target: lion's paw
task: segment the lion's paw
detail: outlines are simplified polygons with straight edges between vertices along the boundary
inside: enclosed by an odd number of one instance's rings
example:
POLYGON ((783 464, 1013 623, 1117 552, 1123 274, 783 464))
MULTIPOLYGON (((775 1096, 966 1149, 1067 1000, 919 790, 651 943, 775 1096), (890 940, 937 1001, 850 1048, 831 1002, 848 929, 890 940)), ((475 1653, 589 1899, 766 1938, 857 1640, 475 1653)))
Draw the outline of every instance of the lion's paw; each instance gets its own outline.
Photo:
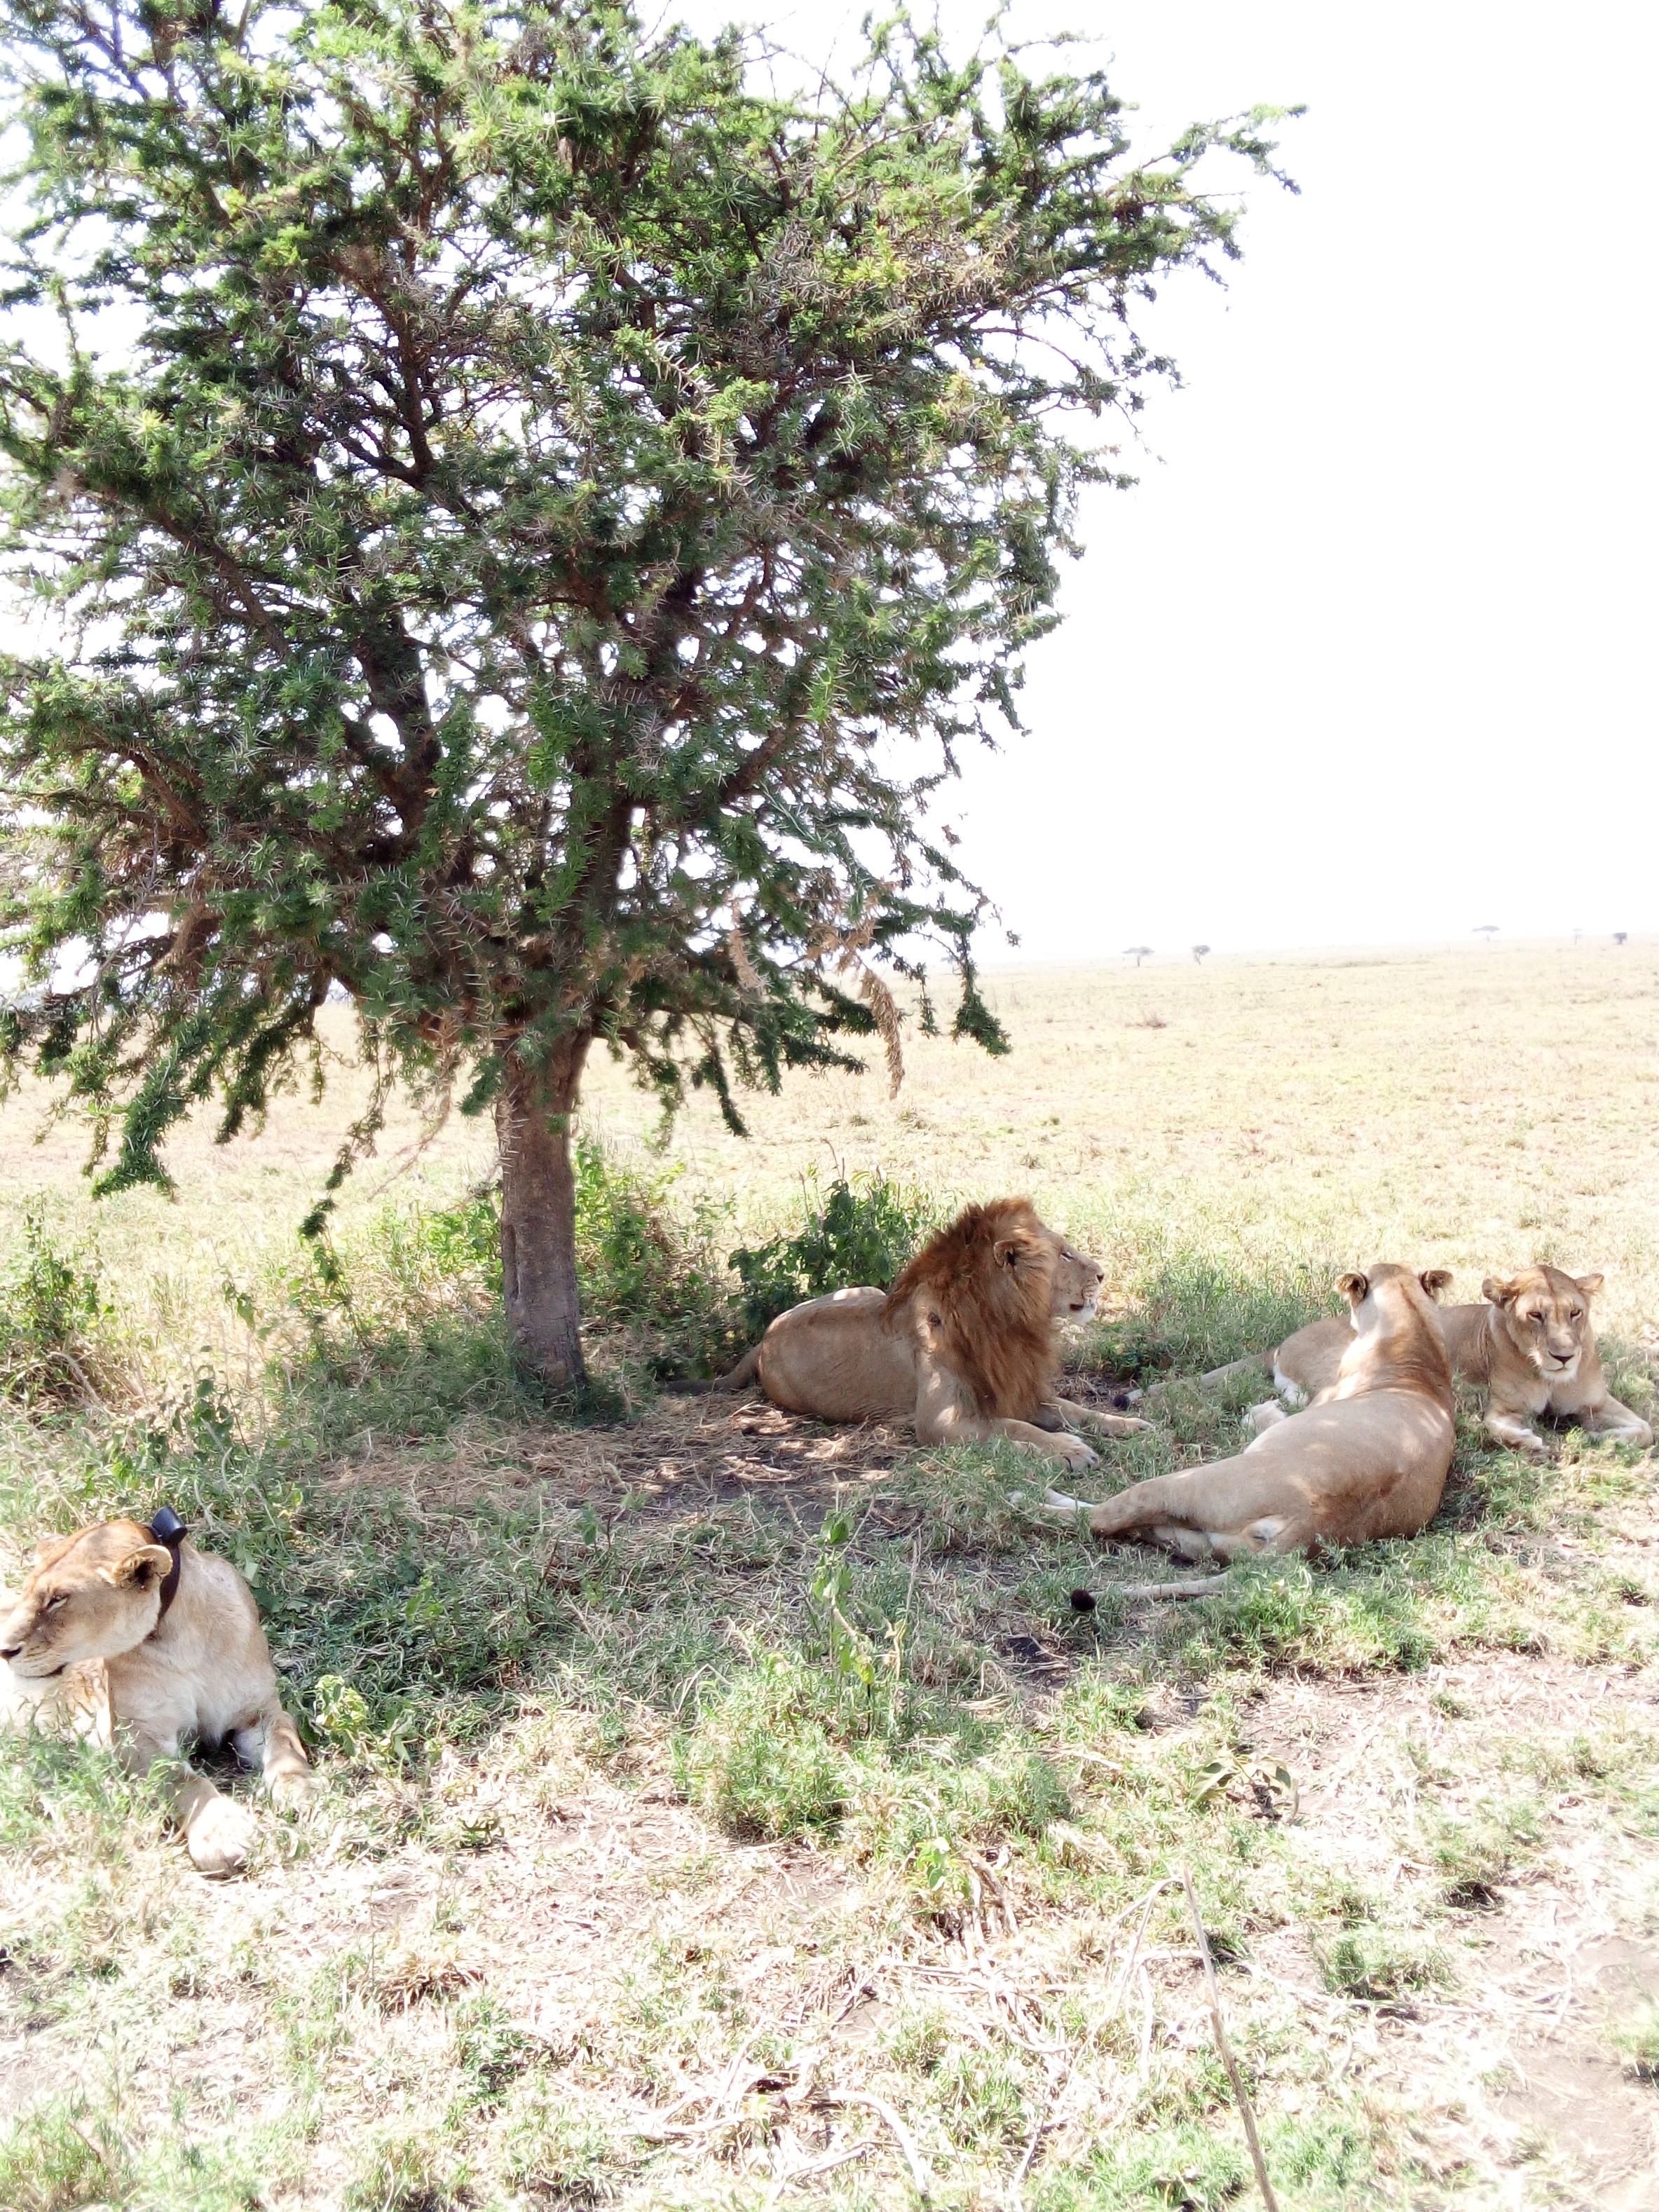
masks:
POLYGON ((216 1794, 191 1820, 186 1832, 186 1843, 192 1862, 205 1875, 223 1876, 240 1873, 245 1869, 257 1833, 257 1824, 251 1814, 235 1801, 216 1794))
POLYGON ((1060 1446, 1060 1455, 1068 1472, 1079 1472, 1098 1464, 1098 1456, 1092 1449, 1078 1439, 1067 1437, 1060 1446))
POLYGON ((279 1810, 292 1813, 301 1811, 311 1801, 315 1783, 314 1775, 308 1769, 288 1771, 269 1778, 265 1785, 270 1802, 279 1810))

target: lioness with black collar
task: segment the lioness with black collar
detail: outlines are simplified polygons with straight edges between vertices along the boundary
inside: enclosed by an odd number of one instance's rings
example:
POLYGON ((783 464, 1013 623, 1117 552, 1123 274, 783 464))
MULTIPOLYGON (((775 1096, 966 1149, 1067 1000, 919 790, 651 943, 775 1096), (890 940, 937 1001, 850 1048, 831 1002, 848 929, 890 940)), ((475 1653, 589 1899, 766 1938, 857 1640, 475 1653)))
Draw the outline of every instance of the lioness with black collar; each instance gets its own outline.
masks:
POLYGON ((16 1597, 0 1596, 0 1720, 63 1723, 118 1748, 136 1772, 175 1760, 167 1789, 193 1863, 205 1874, 232 1875, 245 1866, 256 1829, 248 1811, 181 1762, 180 1744, 191 1737, 214 1746, 228 1737, 245 1763, 259 1762, 266 1784, 277 1802, 294 1802, 310 1784, 310 1767, 295 1726, 284 1710, 252 1591, 233 1565, 187 1542, 182 1523, 165 1507, 149 1527, 125 1518, 106 1522, 41 1546, 16 1597))

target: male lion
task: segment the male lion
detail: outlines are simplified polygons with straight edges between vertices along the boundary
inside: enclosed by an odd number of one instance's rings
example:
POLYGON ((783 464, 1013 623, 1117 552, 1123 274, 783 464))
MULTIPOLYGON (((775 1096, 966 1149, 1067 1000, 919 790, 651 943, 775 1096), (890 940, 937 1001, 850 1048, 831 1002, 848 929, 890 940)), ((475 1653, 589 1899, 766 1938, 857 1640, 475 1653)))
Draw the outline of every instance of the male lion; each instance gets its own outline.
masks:
MULTIPOLYGON (((1437 1314, 1455 1372, 1487 1389, 1485 1427, 1500 1443, 1541 1456, 1550 1447, 1531 1423, 1546 1412, 1593 1435, 1645 1448, 1653 1443, 1653 1430, 1642 1417, 1612 1397, 1607 1388, 1588 1308, 1605 1279, 1599 1273, 1579 1279, 1540 1263, 1507 1279, 1489 1278, 1483 1283, 1483 1303, 1444 1308, 1437 1314)), ((1334 1384, 1347 1336, 1346 1324, 1333 1319, 1310 1324, 1284 1342, 1272 1357, 1275 1384, 1295 1404, 1316 1398, 1334 1384)), ((1450 1283, 1450 1275, 1437 1270, 1424 1279, 1438 1287, 1450 1283)))
POLYGON ((975 1441, 1002 1436, 1054 1457, 1073 1470, 1096 1463, 1095 1455, 1069 1431, 1084 1417, 1116 1435, 1149 1424, 1078 1407, 1056 1396, 1059 1321, 1091 1310, 1104 1271, 1077 1253, 1021 1199, 970 1206, 908 1262, 889 1291, 861 1286, 805 1302, 781 1316, 716 1388, 736 1391, 757 1378, 772 1402, 787 1410, 827 1420, 860 1421, 910 1418, 921 1443, 975 1441))
MULTIPOLYGON (((283 1710, 263 1629, 248 1584, 229 1562, 185 1542, 182 1524, 165 1508, 153 1528, 119 1518, 41 1545, 16 1598, 0 1596, 0 1720, 60 1719, 105 1744, 117 1744, 135 1771, 179 1757, 180 1738, 190 1735, 213 1744, 230 1736, 244 1762, 260 1761, 265 1782, 278 1802, 296 1801, 310 1784, 309 1765, 293 1723, 283 1710)), ((182 1764, 167 1781, 171 1803, 195 1865, 210 1875, 234 1874, 245 1865, 255 1830, 248 1812, 182 1764)))
POLYGON ((1345 1273, 1336 1285, 1348 1298, 1352 1319, 1335 1387, 1320 1403, 1269 1427, 1237 1456, 1142 1482, 1093 1508, 1050 1492, 1047 1505, 1073 1518, 1086 1513, 1091 1530, 1099 1536, 1158 1543, 1187 1559, 1338 1547, 1419 1533, 1438 1508, 1451 1459, 1455 1434, 1450 1365, 1428 1290, 1412 1270, 1382 1263, 1365 1273, 1345 1273))

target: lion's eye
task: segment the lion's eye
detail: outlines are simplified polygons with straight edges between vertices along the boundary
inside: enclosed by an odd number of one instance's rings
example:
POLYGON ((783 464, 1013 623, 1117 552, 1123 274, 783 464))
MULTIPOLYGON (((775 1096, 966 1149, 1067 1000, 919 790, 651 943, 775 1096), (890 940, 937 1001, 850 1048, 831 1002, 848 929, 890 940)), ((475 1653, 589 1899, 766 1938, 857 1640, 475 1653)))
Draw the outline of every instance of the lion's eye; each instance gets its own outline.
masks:
POLYGON ((44 1612, 50 1613, 57 1610, 65 1604, 68 1594, 58 1594, 48 1599, 42 1608, 44 1612))

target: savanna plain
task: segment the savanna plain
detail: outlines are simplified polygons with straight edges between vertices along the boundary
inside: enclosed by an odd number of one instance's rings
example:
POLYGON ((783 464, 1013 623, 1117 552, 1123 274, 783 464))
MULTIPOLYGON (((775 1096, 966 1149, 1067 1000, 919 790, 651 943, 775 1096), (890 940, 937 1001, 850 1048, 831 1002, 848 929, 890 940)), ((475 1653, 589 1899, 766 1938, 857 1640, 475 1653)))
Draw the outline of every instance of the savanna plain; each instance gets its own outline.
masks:
MULTIPOLYGON (((1238 1565, 1218 1595, 1184 1605, 1125 1595, 1176 1570, 1044 1525, 1008 1499, 1036 1471, 1009 1448, 920 1451, 903 1431, 825 1430, 746 1399, 676 1394, 668 1383, 718 1370, 779 1299, 884 1264, 963 1200, 1025 1191, 1108 1270, 1101 1316, 1067 1337, 1073 1391, 1085 1399, 1221 1364, 1334 1308, 1333 1275, 1381 1258, 1454 1269, 1455 1298, 1534 1258, 1607 1278, 1595 1310, 1613 1390, 1654 1419, 1659 1357, 1659 944, 1354 954, 992 975, 1013 1052, 998 1060, 908 1025, 896 1097, 880 1063, 742 1102, 751 1134, 731 1136, 701 1094, 662 1143, 652 1102, 599 1062, 581 1125, 580 1248, 594 1377, 580 1404, 544 1403, 513 1376, 496 1322, 489 1131, 400 1106, 318 1247, 296 1235, 366 1091, 341 1018, 327 1094, 280 1098, 262 1133, 217 1148, 205 1116, 171 1148, 177 1192, 90 1199, 84 1135, 25 1091, 0 1119, 0 1571, 50 1532, 168 1502, 250 1577, 319 1778, 306 1813, 265 1811, 246 1877, 207 1882, 167 1832, 156 1796, 94 1747, 27 1737, 0 1747, 0 2207, 195 2208, 908 2205, 1071 2212, 1245 2204, 1255 2190, 1237 2103, 1218 2052, 1184 1875, 1190 1877, 1271 2181, 1283 2206, 1649 2208, 1659 2203, 1659 1561, 1653 1456, 1561 1431, 1539 1462, 1492 1446, 1466 1397, 1445 1503, 1424 1536, 1323 1561, 1238 1565)), ((1085 1496, 1237 1447, 1260 1379, 1159 1392, 1151 1432, 1102 1444, 1085 1496)))

